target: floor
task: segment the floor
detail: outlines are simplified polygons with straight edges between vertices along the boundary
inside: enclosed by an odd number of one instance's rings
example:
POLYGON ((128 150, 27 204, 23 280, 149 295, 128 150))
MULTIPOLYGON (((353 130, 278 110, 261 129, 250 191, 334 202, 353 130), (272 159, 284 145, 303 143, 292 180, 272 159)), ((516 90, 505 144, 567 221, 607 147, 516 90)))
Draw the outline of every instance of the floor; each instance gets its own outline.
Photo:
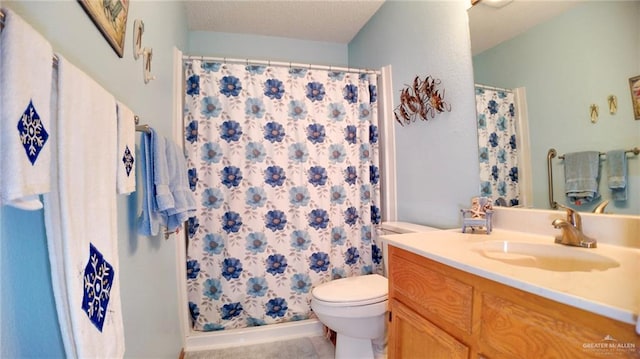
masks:
POLYGON ((208 351, 186 352, 183 359, 263 359, 333 359, 335 351, 333 345, 330 340, 321 336, 316 337, 301 338, 275 342, 246 346, 212 350, 208 351))

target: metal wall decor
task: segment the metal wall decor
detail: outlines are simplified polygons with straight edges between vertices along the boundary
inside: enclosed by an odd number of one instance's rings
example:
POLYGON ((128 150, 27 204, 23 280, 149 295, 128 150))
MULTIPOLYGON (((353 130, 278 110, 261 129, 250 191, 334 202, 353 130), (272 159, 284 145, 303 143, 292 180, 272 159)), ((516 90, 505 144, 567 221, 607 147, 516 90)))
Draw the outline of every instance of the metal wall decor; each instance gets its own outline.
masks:
POLYGON ((440 90, 436 88, 441 84, 441 81, 430 76, 425 77, 424 80, 416 76, 412 85, 408 85, 400 92, 400 103, 394 110, 395 119, 403 126, 419 119, 425 121, 435 117, 436 113, 440 113, 445 111, 450 112, 452 106, 444 101, 444 89, 440 90))

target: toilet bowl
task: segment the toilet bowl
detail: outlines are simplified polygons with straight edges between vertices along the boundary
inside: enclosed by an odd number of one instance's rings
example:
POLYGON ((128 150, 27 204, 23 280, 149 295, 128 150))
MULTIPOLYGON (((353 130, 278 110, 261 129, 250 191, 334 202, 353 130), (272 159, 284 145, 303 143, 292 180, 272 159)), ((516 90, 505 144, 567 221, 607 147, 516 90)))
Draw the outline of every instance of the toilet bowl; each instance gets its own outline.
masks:
MULTIPOLYGON (((386 277, 376 274, 365 275, 338 279, 319 285, 312 290, 311 307, 320 321, 337 334, 335 355, 335 359, 371 359, 384 356, 386 341, 386 316, 388 300, 388 281, 386 277)), ((404 222, 382 222, 378 235, 423 232, 438 229, 404 222)), ((387 270, 386 241, 381 240, 386 276, 387 270)))

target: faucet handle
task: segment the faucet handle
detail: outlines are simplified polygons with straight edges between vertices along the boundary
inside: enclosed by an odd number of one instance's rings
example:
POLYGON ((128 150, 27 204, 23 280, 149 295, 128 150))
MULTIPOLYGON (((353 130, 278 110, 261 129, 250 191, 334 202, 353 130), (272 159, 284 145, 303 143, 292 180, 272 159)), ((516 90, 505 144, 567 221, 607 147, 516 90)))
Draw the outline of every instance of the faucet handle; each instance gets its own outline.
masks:
POLYGON ((574 209, 564 205, 560 204, 557 205, 565 210, 566 212, 566 221, 568 222, 579 230, 582 230, 582 226, 581 217, 579 213, 575 210, 574 209))
POLYGON ((593 213, 600 214, 604 213, 605 208, 608 204, 611 201, 607 200, 604 200, 594 208, 593 213))

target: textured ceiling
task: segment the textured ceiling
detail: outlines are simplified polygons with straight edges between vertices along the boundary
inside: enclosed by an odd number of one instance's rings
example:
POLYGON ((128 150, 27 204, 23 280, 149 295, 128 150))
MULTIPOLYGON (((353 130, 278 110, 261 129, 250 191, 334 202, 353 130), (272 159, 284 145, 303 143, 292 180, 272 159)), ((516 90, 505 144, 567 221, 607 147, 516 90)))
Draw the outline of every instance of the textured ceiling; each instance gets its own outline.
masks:
POLYGON ((359 31, 375 13, 385 0, 335 0, 331 1, 293 0, 286 1, 274 0, 218 0, 198 1, 190 0, 185 3, 188 21, 189 31, 206 31, 262 35, 306 40, 348 44, 359 31))

